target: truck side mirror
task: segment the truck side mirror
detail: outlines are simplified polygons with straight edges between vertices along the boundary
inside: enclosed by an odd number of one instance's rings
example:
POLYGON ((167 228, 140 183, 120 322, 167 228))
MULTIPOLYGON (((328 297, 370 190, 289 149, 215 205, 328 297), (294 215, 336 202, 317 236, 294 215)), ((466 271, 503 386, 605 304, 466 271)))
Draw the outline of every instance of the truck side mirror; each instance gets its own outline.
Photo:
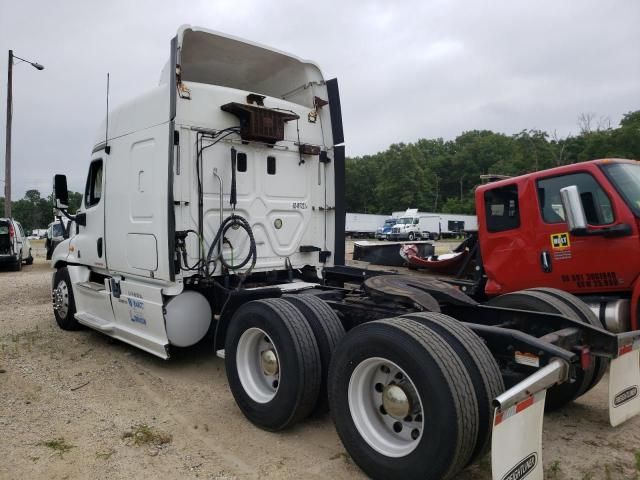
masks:
POLYGON ((571 232, 584 232, 587 228, 587 222, 579 191, 577 185, 572 185, 560 189, 561 200, 565 214, 565 218, 571 232))
POLYGON ((54 201, 54 207, 60 209, 67 209, 69 201, 68 200, 68 192, 66 175, 56 174, 54 177, 53 193, 54 201))

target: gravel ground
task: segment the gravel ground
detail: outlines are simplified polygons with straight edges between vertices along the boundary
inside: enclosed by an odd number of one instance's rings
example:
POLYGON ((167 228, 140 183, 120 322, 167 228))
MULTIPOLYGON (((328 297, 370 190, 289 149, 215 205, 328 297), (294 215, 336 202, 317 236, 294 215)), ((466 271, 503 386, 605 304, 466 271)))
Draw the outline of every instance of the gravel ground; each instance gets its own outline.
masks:
MULTIPOLYGON (((179 350, 166 362, 94 331, 64 332, 56 327, 50 304, 51 269, 40 255, 34 265, 17 272, 0 271, 0 479, 57 479, 202 478, 223 479, 246 478, 365 478, 343 449, 328 416, 311 419, 279 435, 262 431, 247 422, 236 407, 226 381, 223 362, 205 347, 179 350)), ((640 460, 640 421, 639 417, 614 430, 608 425, 606 403, 606 380, 576 403, 545 418, 544 451, 547 479, 637 479, 636 463, 640 460)), ((459 475, 460 480, 490 480, 487 459, 459 475)))

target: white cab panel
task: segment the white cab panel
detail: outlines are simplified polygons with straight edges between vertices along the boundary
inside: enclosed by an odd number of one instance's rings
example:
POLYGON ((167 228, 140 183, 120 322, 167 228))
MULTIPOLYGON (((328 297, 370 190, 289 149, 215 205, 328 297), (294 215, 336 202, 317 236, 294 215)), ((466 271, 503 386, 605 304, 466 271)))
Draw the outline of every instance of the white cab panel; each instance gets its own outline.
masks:
POLYGON ((108 198, 108 207, 105 212, 105 241, 107 252, 108 269, 112 272, 147 277, 168 281, 170 277, 169 272, 168 243, 169 237, 168 214, 168 159, 169 124, 165 123, 124 136, 111 142, 111 154, 106 157, 106 194, 108 198))

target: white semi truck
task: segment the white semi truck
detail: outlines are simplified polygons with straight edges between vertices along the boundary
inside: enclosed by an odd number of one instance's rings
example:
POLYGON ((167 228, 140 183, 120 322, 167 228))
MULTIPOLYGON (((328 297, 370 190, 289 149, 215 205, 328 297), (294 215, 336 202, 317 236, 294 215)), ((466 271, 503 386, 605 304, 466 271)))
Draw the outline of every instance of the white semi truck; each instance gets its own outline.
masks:
POLYGON ((440 230, 440 217, 436 215, 429 215, 419 214, 417 209, 408 209, 403 214, 397 217, 396 222, 391 229, 389 236, 389 240, 407 240, 411 241, 421 239, 439 238, 440 230))
POLYGON ((330 410, 339 435, 352 459, 372 478, 452 478, 491 449, 493 478, 542 479, 541 436, 545 398, 552 398, 557 409, 594 387, 611 361, 609 411, 613 426, 640 412, 639 332, 615 333, 605 330, 579 300, 560 291, 520 292, 520 298, 537 300, 527 309, 492 306, 465 295, 455 286, 428 278, 377 272, 344 266, 344 147, 337 80, 325 80, 317 65, 270 48, 200 28, 183 26, 171 42, 169 60, 158 86, 110 113, 101 126, 89 159, 86 187, 81 209, 73 216, 67 212, 68 196, 64 174, 54 178, 54 198, 60 214, 74 220, 68 236, 53 252, 52 300, 56 322, 67 331, 84 325, 168 360, 173 349, 207 341, 224 361, 230 389, 242 413, 258 427, 273 431, 289 427, 315 412, 330 410))
POLYGON ((400 211, 392 212, 392 216, 400 221, 402 218, 402 225, 399 224, 395 232, 392 229, 391 236, 392 239, 398 239, 411 240, 419 238, 434 239, 459 237, 464 232, 473 231, 477 231, 478 227, 477 219, 476 215, 453 214, 428 212, 421 212, 416 209, 408 209, 404 212, 400 211))

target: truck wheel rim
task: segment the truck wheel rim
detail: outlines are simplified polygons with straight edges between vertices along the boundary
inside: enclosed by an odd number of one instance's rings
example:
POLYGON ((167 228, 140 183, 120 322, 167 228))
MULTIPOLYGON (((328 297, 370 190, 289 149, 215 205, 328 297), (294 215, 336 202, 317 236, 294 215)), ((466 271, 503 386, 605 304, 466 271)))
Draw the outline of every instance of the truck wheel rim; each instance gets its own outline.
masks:
POLYGON ((388 457, 403 457, 412 452, 420 443, 424 426, 423 404, 411 378, 395 363, 381 357, 373 357, 360 362, 352 372, 348 389, 348 400, 350 412, 357 430, 370 447, 388 457))
POLYGON ((69 306, 69 291, 66 282, 63 280, 59 282, 57 287, 53 293, 53 306, 54 308, 62 318, 66 318, 68 312, 69 306))
POLYGON ((236 356, 236 362, 238 375, 244 390, 251 399, 258 403, 267 403, 274 398, 278 390, 281 370, 278 352, 271 338, 261 329, 253 327, 246 330, 241 336, 238 342, 236 356))

